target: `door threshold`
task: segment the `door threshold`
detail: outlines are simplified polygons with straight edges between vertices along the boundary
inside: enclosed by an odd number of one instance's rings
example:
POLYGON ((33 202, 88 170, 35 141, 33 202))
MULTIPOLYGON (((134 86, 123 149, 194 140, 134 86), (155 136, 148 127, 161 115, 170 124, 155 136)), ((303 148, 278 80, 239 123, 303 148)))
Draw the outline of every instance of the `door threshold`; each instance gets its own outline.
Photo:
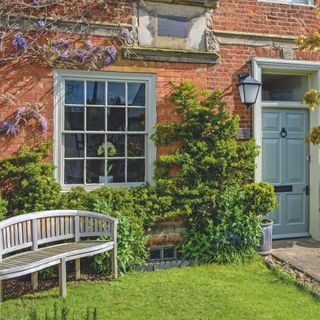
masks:
POLYGON ((279 235, 275 235, 273 236, 273 240, 281 240, 297 238, 311 238, 311 235, 308 233, 299 233, 297 234, 293 234, 279 235))

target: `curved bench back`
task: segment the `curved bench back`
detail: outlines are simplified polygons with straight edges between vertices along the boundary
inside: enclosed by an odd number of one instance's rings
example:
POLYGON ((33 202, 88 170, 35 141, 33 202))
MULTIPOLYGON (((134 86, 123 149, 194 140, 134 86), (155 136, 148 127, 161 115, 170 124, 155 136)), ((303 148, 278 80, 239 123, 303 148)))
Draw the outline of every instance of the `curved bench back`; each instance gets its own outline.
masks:
POLYGON ((27 248, 31 247, 33 250, 37 250, 39 245, 47 244, 47 243, 70 239, 74 238, 77 243, 81 237, 90 237, 109 236, 115 241, 117 220, 111 217, 93 212, 76 210, 54 210, 48 211, 36 212, 17 216, 4 220, 0 222, 0 262, 2 258, 2 255, 27 248))

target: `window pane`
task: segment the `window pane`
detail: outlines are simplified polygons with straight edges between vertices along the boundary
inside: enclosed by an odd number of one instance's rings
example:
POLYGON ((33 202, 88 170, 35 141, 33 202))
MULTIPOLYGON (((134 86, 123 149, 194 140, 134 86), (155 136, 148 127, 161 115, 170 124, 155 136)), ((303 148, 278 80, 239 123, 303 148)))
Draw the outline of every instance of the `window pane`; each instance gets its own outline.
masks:
POLYGON ((89 81, 87 83, 87 104, 92 105, 105 105, 105 82, 89 81))
POLYGON ((129 159, 128 162, 128 169, 127 178, 128 182, 144 182, 145 180, 145 161, 144 159, 134 160, 129 159))
POLYGON ((108 85, 108 104, 111 105, 125 105, 125 95, 126 97, 125 90, 125 83, 115 82, 109 82, 108 85))
POLYGON ((303 97, 304 93, 308 91, 308 80, 307 76, 287 75, 278 75, 264 74, 262 77, 262 99, 266 101, 300 101, 303 97))
POLYGON ((124 131, 125 129, 125 108, 108 108, 108 117, 107 121, 108 125, 108 131, 124 131))
POLYGON ((65 175, 64 182, 66 184, 83 184, 84 182, 83 174, 84 170, 84 160, 65 160, 65 170, 64 177, 65 175))
POLYGON ((84 135, 82 134, 66 134, 65 137, 65 157, 68 158, 79 158, 84 157, 84 135))
POLYGON ((127 147, 128 149, 128 157, 144 157, 145 155, 145 136, 143 135, 128 135, 127 147))
POLYGON ((91 183, 104 183, 105 181, 105 176, 104 172, 105 168, 105 161, 103 160, 87 160, 86 163, 86 182, 90 184, 91 183))
POLYGON ((101 135, 93 134, 88 134, 87 137, 87 157, 104 157, 105 155, 104 144, 105 146, 105 135, 99 134, 101 135))
POLYGON ((145 109, 143 108, 128 108, 128 131, 144 131, 145 129, 145 109))
POLYGON ((163 248, 163 258, 166 259, 174 259, 175 255, 175 248, 173 247, 167 247, 163 248))
POLYGON ((84 108, 82 107, 65 107, 65 130, 84 130, 84 108))
POLYGON ((158 16, 158 36, 172 37, 181 38, 187 38, 188 36, 188 21, 186 18, 174 16, 158 16))
POLYGON ((87 110, 87 124, 86 126, 87 130, 96 131, 104 131, 105 129, 105 108, 100 107, 94 108, 96 107, 88 107, 87 110))
POLYGON ((65 103, 68 104, 84 104, 84 81, 66 80, 65 83, 65 103))
POLYGON ((145 106, 145 84, 143 83, 128 83, 128 105, 131 106, 145 106))
POLYGON ((110 160, 108 161, 107 174, 107 181, 110 183, 125 182, 125 160, 110 160))
POLYGON ((125 135, 120 135, 116 134, 114 135, 108 135, 107 137, 107 141, 108 157, 124 157, 125 155, 125 135))

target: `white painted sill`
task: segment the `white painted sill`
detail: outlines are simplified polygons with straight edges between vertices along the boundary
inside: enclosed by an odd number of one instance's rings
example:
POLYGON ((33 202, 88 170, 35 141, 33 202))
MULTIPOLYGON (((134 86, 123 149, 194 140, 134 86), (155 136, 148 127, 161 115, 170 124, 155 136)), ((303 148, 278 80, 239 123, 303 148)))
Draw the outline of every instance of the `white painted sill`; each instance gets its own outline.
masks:
POLYGON ((315 3, 304 4, 302 3, 295 3, 289 0, 278 0, 280 1, 274 0, 257 0, 257 2, 263 2, 268 3, 279 4, 293 6, 298 6, 314 8, 316 7, 315 3))

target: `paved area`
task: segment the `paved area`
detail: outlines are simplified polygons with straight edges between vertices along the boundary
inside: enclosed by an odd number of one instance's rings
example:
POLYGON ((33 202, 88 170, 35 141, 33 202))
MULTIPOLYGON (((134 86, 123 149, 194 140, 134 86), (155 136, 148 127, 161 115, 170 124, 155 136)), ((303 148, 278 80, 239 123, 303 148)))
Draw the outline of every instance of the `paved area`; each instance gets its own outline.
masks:
POLYGON ((320 242, 310 238, 298 238, 300 239, 276 240, 273 241, 273 249, 272 254, 276 257, 290 263, 290 264, 320 281, 320 242))

